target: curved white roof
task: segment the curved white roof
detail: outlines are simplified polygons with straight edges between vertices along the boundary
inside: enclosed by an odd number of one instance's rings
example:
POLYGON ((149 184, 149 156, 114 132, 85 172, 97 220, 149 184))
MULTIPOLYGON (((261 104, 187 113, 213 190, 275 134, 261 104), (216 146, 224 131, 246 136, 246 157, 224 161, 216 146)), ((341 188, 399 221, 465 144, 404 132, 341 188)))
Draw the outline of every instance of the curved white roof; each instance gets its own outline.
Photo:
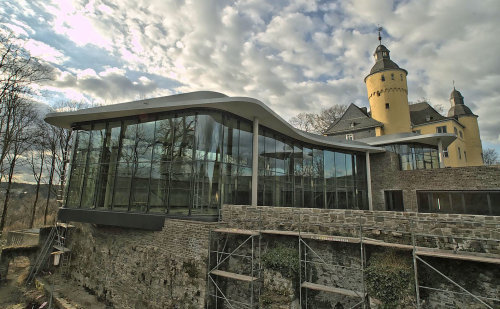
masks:
POLYGON ((208 108, 229 112, 251 121, 255 118, 259 118, 259 124, 297 140, 316 145, 348 150, 374 153, 385 152, 384 148, 376 147, 360 142, 351 141, 341 142, 330 137, 304 132, 293 127, 263 103, 257 99, 246 97, 229 97, 221 93, 206 91, 200 91, 183 94, 162 97, 109 105, 69 112, 48 113, 45 119, 47 123, 60 127, 67 128, 73 127, 76 123, 145 114, 179 110, 183 109, 208 108))

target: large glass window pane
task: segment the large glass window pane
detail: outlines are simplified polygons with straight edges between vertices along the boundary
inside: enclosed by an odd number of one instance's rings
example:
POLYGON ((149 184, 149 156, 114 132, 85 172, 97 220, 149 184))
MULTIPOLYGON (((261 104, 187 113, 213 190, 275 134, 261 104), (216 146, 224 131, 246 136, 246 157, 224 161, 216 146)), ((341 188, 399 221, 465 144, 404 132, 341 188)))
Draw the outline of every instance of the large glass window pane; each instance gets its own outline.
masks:
POLYGON ((346 177, 347 173, 346 170, 346 155, 343 153, 336 152, 335 155, 335 161, 336 181, 337 187, 342 188, 346 187, 346 177))
POLYGON ((500 216, 500 191, 495 191, 497 192, 488 192, 489 196, 491 208, 491 212, 490 215, 496 216, 500 216))
POLYGON ((169 161, 162 161, 158 162, 153 162, 151 172, 151 180, 149 198, 149 212, 165 212, 167 208, 168 202, 171 162, 169 161))
POLYGON ((190 161, 193 159, 194 143, 195 119, 195 115, 180 115, 172 121, 174 125, 173 148, 173 161, 190 161))
POLYGON ((314 207, 319 208, 324 208, 325 199, 324 190, 324 164, 323 159, 324 161, 323 151, 319 149, 313 149, 313 176, 312 174, 313 179, 314 203, 314 207))
POLYGON ((196 134, 196 160, 221 161, 221 136, 222 124, 221 126, 222 119, 221 115, 217 113, 210 113, 206 115, 197 115, 196 134))
POLYGON ((153 152, 153 156, 152 160, 156 162, 163 161, 167 162, 172 160, 173 150, 173 140, 175 124, 175 119, 173 115, 163 115, 156 121, 155 128, 155 139, 153 152))
POLYGON ((72 167, 71 175, 67 198, 66 207, 71 208, 76 208, 80 207, 81 190, 82 190, 85 169, 85 165, 77 164, 73 164, 72 167))
POLYGON ((117 163, 118 159, 120 139, 121 129, 121 122, 118 121, 108 123, 106 134, 105 146, 103 147, 102 160, 103 164, 101 167, 99 184, 100 188, 99 194, 96 203, 98 207, 111 208, 117 163))
POLYGON ((465 204, 467 213, 481 215, 489 215, 490 213, 487 194, 484 192, 464 192, 465 204))
POLYGON ((323 151, 324 157, 324 165, 325 185, 326 203, 325 207, 331 209, 336 208, 335 180, 335 153, 331 151, 325 150, 323 151))
POLYGON ((128 211, 129 206, 129 202, 131 182, 132 177, 134 168, 134 162, 128 162, 129 158, 124 158, 124 160, 119 160, 117 168, 115 182, 114 194, 113 203, 113 210, 122 211, 128 211))
POLYGON ((154 136, 155 132, 155 122, 148 122, 144 123, 139 123, 137 126, 137 134, 135 143, 136 147, 135 151, 136 151, 135 157, 137 162, 151 162, 151 158, 153 146, 155 144, 155 140, 154 136))
POLYGON ((188 215, 191 201, 192 185, 192 162, 173 161, 172 165, 171 180, 170 184, 169 205, 168 212, 169 214, 188 215))
POLYGON ((313 178, 313 152, 311 148, 304 147, 303 150, 303 188, 304 192, 303 194, 304 198, 302 207, 309 208, 314 207, 313 194, 313 188, 312 184, 313 178))
POLYGON ((146 212, 147 208, 149 188, 149 183, 151 162, 137 162, 134 167, 133 176, 133 181, 132 181, 130 198, 131 208, 130 206, 131 211, 142 212, 146 212))
POLYGON ((238 123, 236 119, 230 117, 224 116, 224 139, 223 143, 224 163, 237 164, 238 148, 238 142, 239 136, 238 123))
POLYGON ((78 132, 76 150, 74 157, 74 163, 77 164, 85 164, 87 157, 88 150, 90 141, 90 137, 91 131, 83 130, 79 130, 78 132))
POLYGON ((352 187, 354 183, 353 178, 354 172, 353 155, 349 154, 347 154, 345 155, 346 167, 346 186, 351 187, 352 187))
POLYGON ((294 169, 294 207, 304 207, 303 192, 304 187, 303 180, 303 173, 304 175, 303 166, 303 149, 301 145, 294 145, 293 163, 294 169))
POLYGON ((238 163, 239 165, 251 167, 252 165, 252 153, 253 145, 252 140, 253 138, 252 127, 250 123, 242 120, 239 123, 240 132, 239 139, 239 152, 238 156, 239 158, 238 163))

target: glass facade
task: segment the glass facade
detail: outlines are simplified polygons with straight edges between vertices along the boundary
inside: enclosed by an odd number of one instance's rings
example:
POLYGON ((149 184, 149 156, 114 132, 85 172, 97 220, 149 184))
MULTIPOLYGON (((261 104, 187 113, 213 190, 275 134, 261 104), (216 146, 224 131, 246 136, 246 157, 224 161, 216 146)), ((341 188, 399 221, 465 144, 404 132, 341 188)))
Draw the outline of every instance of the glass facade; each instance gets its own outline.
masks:
POLYGON ((500 191, 495 191, 417 191, 418 212, 443 213, 467 214, 484 215, 500 216, 500 191))
MULTIPOLYGON (((109 210, 125 212, 154 213, 188 216, 217 215, 222 204, 234 204, 249 205, 251 201, 252 151, 252 123, 228 113, 209 110, 186 111, 142 115, 120 119, 102 120, 78 125, 67 192, 66 207, 109 210)), ((305 207, 367 209, 367 204, 364 154, 347 153, 300 143, 261 126, 259 133, 258 205, 305 207)))
POLYGON ((432 148, 427 145, 413 144, 391 144, 384 147, 389 151, 397 153, 399 157, 400 167, 401 170, 430 169, 439 168, 439 154, 437 148, 432 148))

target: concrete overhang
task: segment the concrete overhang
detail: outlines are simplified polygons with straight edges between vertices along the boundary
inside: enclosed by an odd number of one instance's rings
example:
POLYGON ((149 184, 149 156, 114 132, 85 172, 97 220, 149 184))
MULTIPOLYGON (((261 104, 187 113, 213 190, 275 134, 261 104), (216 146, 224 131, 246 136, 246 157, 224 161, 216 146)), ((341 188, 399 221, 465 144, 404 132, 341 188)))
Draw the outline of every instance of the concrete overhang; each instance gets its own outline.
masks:
POLYGON ((342 142, 334 140, 330 137, 304 132, 293 127, 263 103, 257 99, 246 97, 229 97, 221 93, 206 91, 189 93, 109 105, 69 112, 50 113, 44 118, 46 122, 55 126, 69 129, 80 123, 92 121, 171 111, 187 109, 213 109, 228 112, 251 121, 255 118, 259 118, 259 124, 276 131, 284 135, 303 142, 321 146, 354 151, 374 153, 385 152, 385 148, 377 147, 356 141, 342 142))
POLYGON ((442 143, 443 147, 448 147, 457 137, 455 134, 445 133, 425 134, 407 133, 401 133, 397 134, 394 134, 375 137, 366 138, 358 140, 372 146, 379 146, 392 144, 416 143, 434 146, 438 146, 440 140, 442 143))

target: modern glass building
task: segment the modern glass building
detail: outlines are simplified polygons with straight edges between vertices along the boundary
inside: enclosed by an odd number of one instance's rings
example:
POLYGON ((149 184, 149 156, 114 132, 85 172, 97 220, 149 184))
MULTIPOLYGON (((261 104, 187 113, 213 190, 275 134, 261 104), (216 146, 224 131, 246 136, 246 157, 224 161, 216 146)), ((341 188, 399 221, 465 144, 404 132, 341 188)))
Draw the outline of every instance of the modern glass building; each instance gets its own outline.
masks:
POLYGON ((70 220, 137 227, 144 227, 157 218, 169 217, 208 220, 217 220, 222 204, 353 209, 369 209, 369 178, 367 174, 368 152, 385 152, 385 149, 355 142, 339 142, 331 138, 307 133, 293 128, 261 102, 250 98, 232 98, 215 92, 198 92, 186 94, 106 106, 71 112, 48 114, 46 121, 57 126, 71 128, 76 131, 64 206, 59 216, 70 220))

